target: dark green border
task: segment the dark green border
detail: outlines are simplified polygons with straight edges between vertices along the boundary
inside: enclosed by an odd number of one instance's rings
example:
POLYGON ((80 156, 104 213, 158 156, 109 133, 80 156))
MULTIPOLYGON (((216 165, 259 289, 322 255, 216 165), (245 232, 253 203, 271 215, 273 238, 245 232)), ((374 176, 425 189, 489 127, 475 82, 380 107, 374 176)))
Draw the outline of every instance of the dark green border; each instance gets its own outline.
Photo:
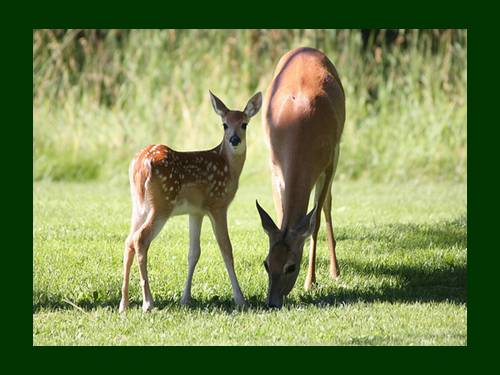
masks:
POLYGON ((488 246, 496 219, 482 214, 496 213, 491 204, 497 200, 497 190, 494 180, 496 167, 487 163, 495 160, 496 138, 491 133, 498 125, 497 109, 498 91, 495 53, 498 43, 492 38, 497 34, 493 28, 480 30, 479 26, 495 25, 491 19, 496 12, 477 3, 472 4, 423 1, 417 3, 371 2, 365 5, 359 2, 291 3, 284 5, 269 1, 259 4, 255 2, 185 2, 185 11, 166 2, 156 4, 95 1, 74 3, 55 1, 49 6, 43 2, 24 5, 24 9, 13 9, 7 5, 4 13, 2 71, 8 85, 3 89, 8 117, 3 124, 9 177, 3 180, 8 206, 3 218, 13 227, 3 231, 9 242, 4 247, 4 271, 8 271, 3 283, 11 294, 4 302, 4 309, 11 313, 7 324, 16 330, 2 340, 11 351, 25 351, 20 348, 33 345, 28 341, 29 333, 16 327, 30 327, 24 316, 30 310, 22 292, 32 286, 32 276, 28 275, 29 265, 32 260, 32 240, 24 228, 32 221, 32 207, 29 198, 32 194, 32 179, 27 170, 29 165, 28 138, 32 141, 32 113, 27 107, 29 88, 29 41, 32 28, 81 26, 92 27, 252 28, 391 27, 452 27, 469 29, 472 80, 471 113, 472 126, 468 126, 468 144, 472 150, 469 172, 471 205, 469 224, 473 251, 469 251, 469 262, 473 277, 468 295, 473 306, 470 310, 467 348, 279 348, 140 348, 141 354, 126 348, 107 349, 31 348, 32 358, 21 359, 21 365, 30 363, 35 371, 42 369, 69 371, 119 370, 154 371, 193 371, 208 372, 273 371, 288 372, 302 367, 302 371, 319 371, 318 366, 329 373, 366 371, 405 372, 409 370, 427 372, 467 370, 467 363, 481 359, 488 348, 487 333, 497 326, 491 318, 497 315, 493 304, 497 293, 488 290, 485 286, 498 284, 492 267, 499 263, 492 258, 499 253, 498 246, 488 246), (473 15, 471 5, 485 13, 473 15), (26 266, 26 275, 18 273, 21 264, 26 266))

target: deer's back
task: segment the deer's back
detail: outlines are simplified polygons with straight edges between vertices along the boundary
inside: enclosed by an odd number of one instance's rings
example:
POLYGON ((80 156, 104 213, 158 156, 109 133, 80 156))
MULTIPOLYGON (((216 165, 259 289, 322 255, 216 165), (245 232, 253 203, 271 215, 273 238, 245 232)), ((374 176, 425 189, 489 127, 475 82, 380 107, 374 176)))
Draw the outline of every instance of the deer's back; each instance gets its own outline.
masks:
POLYGON ((343 88, 335 68, 326 56, 320 51, 310 48, 297 48, 284 55, 278 63, 273 80, 267 92, 264 108, 264 124, 267 141, 271 150, 271 158, 284 167, 288 164, 295 164, 299 161, 305 162, 305 165, 314 165, 321 169, 329 163, 336 147, 340 140, 345 118, 345 100, 343 88))

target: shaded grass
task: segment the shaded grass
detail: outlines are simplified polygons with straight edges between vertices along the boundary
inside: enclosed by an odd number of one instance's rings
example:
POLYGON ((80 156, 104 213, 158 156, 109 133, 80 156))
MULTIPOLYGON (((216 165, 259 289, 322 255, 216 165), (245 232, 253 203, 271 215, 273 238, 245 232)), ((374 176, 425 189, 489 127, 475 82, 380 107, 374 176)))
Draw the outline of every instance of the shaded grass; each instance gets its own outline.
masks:
POLYGON ((234 248, 236 269, 243 291, 249 302, 249 307, 243 310, 236 309, 232 301, 229 281, 207 220, 202 229, 202 255, 194 276, 193 289, 194 305, 188 309, 180 307, 179 302, 187 271, 187 217, 174 217, 151 246, 149 258, 151 286, 157 309, 151 314, 141 314, 141 301, 136 263, 131 274, 131 311, 125 316, 119 316, 117 309, 120 296, 122 248, 127 232, 130 206, 127 185, 118 182, 98 183, 34 183, 33 313, 33 341, 35 345, 62 344, 293 344, 465 345, 467 341, 467 254, 466 185, 450 183, 418 184, 376 184, 345 182, 334 184, 334 226, 338 242, 338 254, 342 275, 336 282, 328 277, 328 259, 325 232, 320 230, 317 273, 318 283, 312 292, 305 292, 302 287, 306 269, 305 260, 295 288, 282 311, 267 311, 264 307, 266 276, 261 264, 266 252, 267 241, 260 227, 254 205, 255 197, 271 210, 270 186, 250 170, 243 174, 240 189, 230 211, 230 232, 234 248))

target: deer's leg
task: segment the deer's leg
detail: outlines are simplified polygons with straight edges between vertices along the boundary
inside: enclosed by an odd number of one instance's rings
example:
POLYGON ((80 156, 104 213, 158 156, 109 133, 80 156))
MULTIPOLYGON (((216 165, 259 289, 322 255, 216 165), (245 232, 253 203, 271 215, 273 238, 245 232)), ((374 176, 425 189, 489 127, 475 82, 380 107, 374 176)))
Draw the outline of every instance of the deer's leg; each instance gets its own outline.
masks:
POLYGON ((148 214, 146 221, 136 232, 133 237, 133 242, 139 265, 140 280, 143 297, 143 302, 142 307, 143 311, 150 311, 153 307, 153 299, 150 290, 147 267, 147 255, 149 247, 152 241, 162 228, 166 220, 166 217, 162 217, 156 214, 156 210, 151 210, 148 214))
POLYGON ((329 246, 330 266, 329 272, 331 277, 335 279, 340 275, 338 264, 336 256, 336 241, 334 235, 332 224, 331 209, 332 199, 331 195, 331 191, 329 191, 325 201, 323 208, 324 216, 325 216, 326 228, 327 237, 329 246))
POLYGON ((221 252, 232 286, 233 297, 237 305, 245 305, 245 300, 242 293, 235 273, 231 241, 229 237, 227 225, 227 210, 219 210, 210 214, 213 230, 221 252))
POLYGON ((321 211, 330 186, 329 181, 331 181, 333 166, 329 166, 318 180, 315 187, 315 203, 317 207, 318 213, 315 218, 314 228, 311 236, 310 245, 309 260, 308 271, 306 277, 304 286, 306 290, 309 290, 316 281, 315 272, 316 249, 317 245, 317 237, 320 226, 321 218, 321 211))
POLYGON ((283 190, 282 192, 283 187, 282 180, 280 176, 281 172, 273 167, 272 168, 272 190, 273 198, 275 209, 277 216, 277 223, 279 227, 281 226, 283 214, 283 203, 282 199, 283 195, 283 190))
POLYGON ((133 236, 136 231, 144 222, 144 218, 139 215, 135 210, 133 210, 131 224, 131 229, 129 234, 125 242, 124 256, 123 263, 123 277, 122 288, 121 290, 122 294, 120 303, 119 308, 119 312, 125 312, 128 307, 129 303, 129 286, 130 272, 131 266, 133 262, 134 256, 134 251, 133 236))
POLYGON ((189 217, 189 228, 190 240, 189 244, 188 267, 188 272, 185 286, 182 298, 181 299, 181 304, 186 305, 190 303, 191 299, 191 290, 192 280, 195 268, 200 256, 201 250, 200 243, 200 239, 203 216, 199 215, 191 214, 189 217))
POLYGON ((331 185, 335 174, 338 162, 340 150, 339 145, 336 146, 335 152, 332 175, 329 184, 327 195, 323 209, 325 217, 327 237, 329 246, 330 267, 329 272, 331 277, 335 279, 340 275, 340 272, 336 255, 336 242, 333 229, 331 213, 332 205, 331 185))

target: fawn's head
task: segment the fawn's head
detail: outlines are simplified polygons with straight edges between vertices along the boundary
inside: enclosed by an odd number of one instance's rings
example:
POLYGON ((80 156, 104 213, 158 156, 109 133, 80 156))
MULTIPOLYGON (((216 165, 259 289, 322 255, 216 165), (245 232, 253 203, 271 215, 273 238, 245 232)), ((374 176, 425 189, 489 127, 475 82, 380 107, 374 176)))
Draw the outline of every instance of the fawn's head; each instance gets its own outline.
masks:
POLYGON ((292 289, 298 277, 305 239, 311 234, 314 226, 315 216, 317 211, 316 207, 291 227, 280 230, 268 214, 256 201, 256 205, 260 216, 263 228, 269 238, 269 252, 264 262, 264 266, 268 275, 268 282, 267 303, 269 307, 273 307, 282 308, 284 297, 288 295, 292 289))
POLYGON ((231 110, 228 109, 223 102, 210 91, 209 92, 212 105, 216 113, 221 117, 224 130, 224 140, 225 146, 235 154, 241 154, 245 152, 246 148, 246 129, 251 117, 253 117, 259 110, 262 104, 262 96, 260 92, 254 95, 248 102, 244 110, 243 111, 231 110))

